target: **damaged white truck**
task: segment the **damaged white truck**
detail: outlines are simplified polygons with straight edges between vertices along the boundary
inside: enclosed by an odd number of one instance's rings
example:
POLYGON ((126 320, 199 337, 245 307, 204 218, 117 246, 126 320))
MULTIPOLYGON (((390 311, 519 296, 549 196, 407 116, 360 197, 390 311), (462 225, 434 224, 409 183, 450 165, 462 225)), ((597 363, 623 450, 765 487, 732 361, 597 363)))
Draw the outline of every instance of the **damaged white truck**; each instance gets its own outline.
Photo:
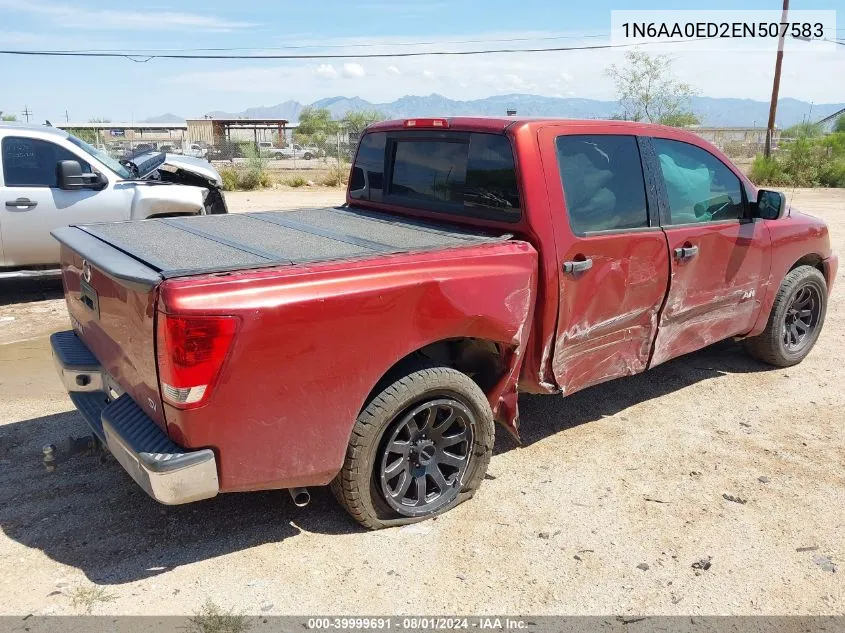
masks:
POLYGON ((222 181, 214 166, 202 159, 151 151, 120 162, 85 142, 56 127, 0 122, 0 278, 36 276, 58 273, 59 247, 49 232, 67 225, 164 217, 227 213, 226 203, 221 190, 222 181))

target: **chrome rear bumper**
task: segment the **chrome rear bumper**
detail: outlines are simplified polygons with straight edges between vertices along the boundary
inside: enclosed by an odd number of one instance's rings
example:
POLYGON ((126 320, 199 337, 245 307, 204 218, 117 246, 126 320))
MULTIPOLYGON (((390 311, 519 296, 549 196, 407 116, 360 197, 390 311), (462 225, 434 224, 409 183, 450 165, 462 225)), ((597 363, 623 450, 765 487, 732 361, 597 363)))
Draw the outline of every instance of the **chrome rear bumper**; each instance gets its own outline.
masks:
POLYGON ((212 497, 218 493, 219 487, 215 455, 211 449, 186 450, 171 441, 158 425, 141 410, 128 394, 121 394, 93 355, 72 330, 51 335, 51 345, 58 372, 73 401, 94 432, 138 485, 159 502, 170 505, 186 503, 212 497))

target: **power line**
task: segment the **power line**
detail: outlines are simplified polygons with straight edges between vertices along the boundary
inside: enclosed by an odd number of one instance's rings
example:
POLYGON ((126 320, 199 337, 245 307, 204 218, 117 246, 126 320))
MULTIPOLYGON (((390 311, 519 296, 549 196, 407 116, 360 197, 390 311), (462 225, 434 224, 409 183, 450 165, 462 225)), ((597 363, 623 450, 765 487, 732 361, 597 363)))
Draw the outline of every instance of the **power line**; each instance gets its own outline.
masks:
MULTIPOLYGON (((395 47, 481 43, 560 40, 573 39, 589 39, 610 37, 607 33, 596 34, 568 35, 537 37, 505 38, 494 38, 409 42, 373 43, 321 44, 311 44, 276 46, 228 47, 205 47, 149 49, 145 48, 129 49, 84 49, 52 50, 48 53, 114 53, 123 56, 134 56, 143 57, 151 54, 166 53, 197 52, 223 52, 261 50, 275 51, 282 50, 356 48, 395 47)), ((839 43, 839 41, 825 38, 823 41, 839 43)), ((845 28, 835 30, 837 32, 845 32, 845 28)), ((698 41, 694 39, 685 41, 698 41)))
POLYGON ((109 52, 142 56, 149 53, 190 52, 219 52, 261 50, 285 50, 355 48, 394 47, 480 43, 535 41, 606 38, 609 34, 588 34, 575 36, 524 37, 520 38, 451 40, 412 42, 325 44, 313 44, 274 46, 231 47, 149 49, 142 48, 134 49, 79 49, 51 51, 52 52, 81 52, 102 53, 109 52))
POLYGON ((418 51, 379 53, 317 54, 267 54, 249 55, 215 54, 159 53, 104 52, 77 50, 68 51, 48 50, 0 50, 0 55, 71 57, 125 58, 138 62, 147 62, 153 59, 190 59, 245 60, 270 59, 283 60, 340 59, 391 58, 430 56, 462 56, 496 54, 554 52, 624 48, 656 44, 679 44, 703 40, 708 38, 695 38, 665 42, 656 41, 626 44, 602 44, 578 46, 534 48, 507 48, 460 51, 418 51))

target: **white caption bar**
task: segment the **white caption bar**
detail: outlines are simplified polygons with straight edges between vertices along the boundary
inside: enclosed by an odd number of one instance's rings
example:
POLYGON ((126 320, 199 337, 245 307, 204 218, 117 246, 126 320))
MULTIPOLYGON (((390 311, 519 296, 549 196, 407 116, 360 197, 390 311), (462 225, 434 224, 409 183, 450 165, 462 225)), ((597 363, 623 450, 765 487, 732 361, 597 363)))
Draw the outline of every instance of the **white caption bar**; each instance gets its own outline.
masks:
POLYGON ((784 49, 793 52, 816 52, 836 50, 836 12, 832 10, 789 10, 784 20, 781 10, 611 10, 611 44, 615 46, 624 45, 643 45, 643 50, 680 53, 686 50, 729 51, 773 51, 777 49, 780 35, 784 34, 784 49))

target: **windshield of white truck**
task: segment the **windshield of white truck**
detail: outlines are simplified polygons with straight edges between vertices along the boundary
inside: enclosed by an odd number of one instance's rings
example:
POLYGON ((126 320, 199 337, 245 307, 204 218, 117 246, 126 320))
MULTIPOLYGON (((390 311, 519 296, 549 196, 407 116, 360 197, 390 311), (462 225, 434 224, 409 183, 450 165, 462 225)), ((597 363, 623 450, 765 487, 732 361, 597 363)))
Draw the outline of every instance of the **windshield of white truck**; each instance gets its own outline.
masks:
POLYGON ((512 222, 520 220, 520 203, 515 166, 511 144, 505 136, 495 134, 414 130, 397 132, 373 132, 362 137, 353 167, 349 189, 351 198, 475 218, 512 222))
POLYGON ((132 174, 122 165, 116 160, 111 157, 105 152, 97 149, 84 141, 72 135, 68 135, 68 140, 75 145, 90 155, 94 157, 119 176, 124 179, 128 179, 132 178, 132 174))

